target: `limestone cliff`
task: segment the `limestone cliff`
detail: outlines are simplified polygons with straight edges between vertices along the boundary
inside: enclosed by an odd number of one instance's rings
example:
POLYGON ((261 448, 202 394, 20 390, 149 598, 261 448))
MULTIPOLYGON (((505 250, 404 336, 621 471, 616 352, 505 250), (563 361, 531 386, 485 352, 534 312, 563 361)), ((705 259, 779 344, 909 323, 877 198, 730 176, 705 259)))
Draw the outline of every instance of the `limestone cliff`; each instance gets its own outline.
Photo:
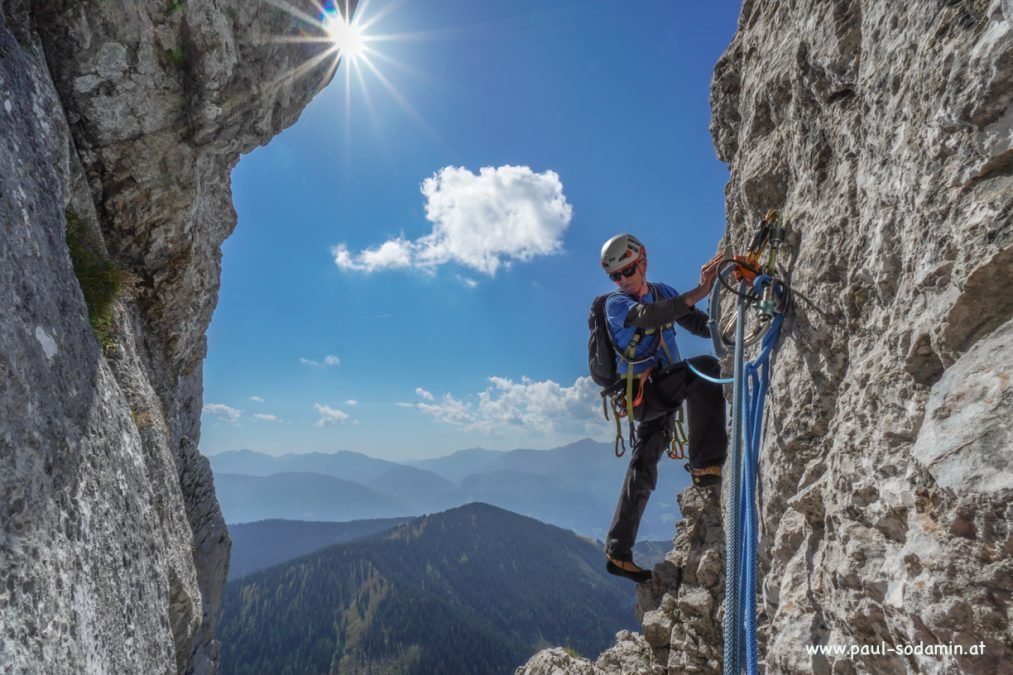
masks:
MULTIPOLYGON (((726 190, 729 244, 740 250, 766 208, 779 208, 798 235, 793 284, 801 292, 786 323, 775 363, 761 459, 760 632, 762 666, 769 672, 935 672, 998 673, 1013 660, 1010 606, 1013 582, 1013 292, 1013 1, 745 0, 736 36, 714 70, 712 131, 719 156, 732 171, 726 190), (809 655, 806 645, 964 646, 984 643, 984 654, 809 655)), ((724 580, 711 574, 723 548, 712 508, 690 508, 658 582, 640 592, 649 657, 630 635, 618 644, 636 664, 622 672, 709 672, 722 666, 715 644, 724 580)), ((523 672, 620 672, 615 668, 546 651, 524 667, 523 672)))
MULTIPOLYGON (((207 462, 198 451, 205 332, 218 296, 220 245, 235 225, 229 176, 239 157, 290 125, 334 71, 321 43, 297 44, 277 39, 311 32, 306 25, 270 3, 261 2, 0 0, 0 672, 213 672, 217 667, 215 632, 230 546, 207 462), (106 260, 121 289, 103 317, 85 297, 92 290, 74 256, 83 236, 92 259, 106 260)), ((310 16, 318 11, 310 1, 288 3, 310 16)))

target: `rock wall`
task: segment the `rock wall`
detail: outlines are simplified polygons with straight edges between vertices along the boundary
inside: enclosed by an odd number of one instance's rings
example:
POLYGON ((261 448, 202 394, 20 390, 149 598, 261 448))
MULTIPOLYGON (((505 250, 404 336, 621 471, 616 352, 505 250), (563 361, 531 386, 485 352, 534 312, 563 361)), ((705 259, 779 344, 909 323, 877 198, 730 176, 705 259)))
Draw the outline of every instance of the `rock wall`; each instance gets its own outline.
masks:
POLYGON ((1013 20, 1013 2, 872 2, 812 0, 805 2, 746 2, 736 37, 714 70, 712 130, 719 153, 732 170, 726 193, 731 239, 740 244, 766 207, 780 208, 799 236, 793 283, 809 300, 798 299, 777 357, 762 462, 762 602, 767 668, 773 672, 996 672, 1013 659, 1013 638, 1008 605, 1013 587, 1013 466, 1013 294, 1013 20), (985 645, 985 655, 886 655, 849 658, 811 657, 805 644, 890 645, 985 645))
MULTIPOLYGON (((1013 630, 1010 619, 1013 565, 1013 183, 1013 3, 1008 0, 745 0, 735 38, 714 69, 712 131, 719 156, 731 169, 726 191, 729 244, 738 251, 768 207, 780 209, 796 233, 792 279, 798 294, 775 361, 761 461, 760 632, 762 666, 767 672, 918 673, 994 673, 1013 663, 1013 630), (847 656, 809 655, 806 645, 864 646, 866 653, 847 656), (928 648, 962 646, 965 653, 925 653, 928 648)), ((723 579, 716 579, 707 594, 675 583, 640 590, 646 636, 655 653, 629 672, 708 672, 718 669, 708 642, 723 611, 710 602, 723 593, 723 579)), ((705 555, 722 547, 682 536, 699 528, 700 514, 689 512, 668 561, 698 572, 705 555)), ((620 672, 585 662, 571 658, 572 672, 620 672)), ((538 656, 525 672, 540 673, 538 656)))
MULTIPOLYGON (((205 334, 217 298, 221 244, 235 226, 229 175, 241 155, 288 127, 333 73, 334 59, 323 44, 275 40, 315 32, 273 3, 200 0, 137 3, 128 1, 0 0, 0 342, 0 671, 23 673, 135 672, 215 672, 218 656, 215 632, 230 545, 214 492, 209 464, 198 450, 205 334), (91 232, 128 281, 113 308, 111 333, 98 340, 69 254, 66 233, 70 221, 91 232)), ((309 17, 320 11, 308 1, 286 3, 309 17)))

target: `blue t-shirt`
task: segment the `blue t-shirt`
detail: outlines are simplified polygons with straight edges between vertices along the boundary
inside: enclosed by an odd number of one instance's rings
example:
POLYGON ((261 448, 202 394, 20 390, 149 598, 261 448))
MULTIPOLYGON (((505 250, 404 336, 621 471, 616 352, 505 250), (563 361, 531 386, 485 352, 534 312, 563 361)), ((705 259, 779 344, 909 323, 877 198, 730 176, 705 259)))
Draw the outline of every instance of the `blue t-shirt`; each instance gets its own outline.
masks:
MULTIPOLYGON (((649 304, 655 300, 653 291, 638 299, 619 291, 608 296, 605 303, 605 316, 614 344, 623 353, 638 329, 634 326, 624 326, 625 321, 630 310, 637 304, 649 304)), ((633 362, 635 362, 649 354, 653 356, 640 363, 633 363, 634 374, 638 374, 652 367, 664 367, 670 365, 665 349, 658 344, 658 337, 657 331, 642 337, 635 349, 633 362)), ((675 326, 662 330, 662 336, 673 358, 677 361, 681 360, 676 341, 675 326)), ((665 284, 653 283, 650 285, 657 290, 662 299, 674 297, 679 294, 675 289, 665 284)), ((617 372, 623 376, 626 372, 626 359, 617 356, 617 372)))

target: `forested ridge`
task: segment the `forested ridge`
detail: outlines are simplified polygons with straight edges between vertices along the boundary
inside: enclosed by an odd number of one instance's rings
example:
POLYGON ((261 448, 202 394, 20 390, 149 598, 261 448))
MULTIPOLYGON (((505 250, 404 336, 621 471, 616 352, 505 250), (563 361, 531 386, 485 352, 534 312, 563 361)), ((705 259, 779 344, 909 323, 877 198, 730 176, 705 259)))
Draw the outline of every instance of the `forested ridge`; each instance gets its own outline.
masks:
POLYGON ((232 541, 228 577, 230 581, 313 552, 331 545, 348 542, 374 535, 405 522, 407 518, 377 519, 346 522, 311 522, 284 520, 270 520, 229 525, 229 534, 232 541))
POLYGON ((227 585, 221 629, 224 673, 510 673, 542 645, 566 644, 579 653, 593 655, 609 644, 617 630, 634 627, 631 584, 605 575, 599 546, 568 531, 483 504, 471 504, 446 512, 420 518, 376 537, 330 547, 283 565, 244 577, 227 585))

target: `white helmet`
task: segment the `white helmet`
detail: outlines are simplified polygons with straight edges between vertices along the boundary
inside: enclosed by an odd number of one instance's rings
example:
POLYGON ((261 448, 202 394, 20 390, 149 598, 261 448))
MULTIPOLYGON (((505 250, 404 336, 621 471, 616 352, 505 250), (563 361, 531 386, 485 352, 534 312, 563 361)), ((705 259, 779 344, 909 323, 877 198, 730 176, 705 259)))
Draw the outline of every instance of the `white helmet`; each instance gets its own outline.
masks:
POLYGON ((642 259, 646 260, 646 247, 636 238, 629 234, 621 234, 610 239, 603 245, 601 253, 601 264, 607 274, 613 274, 642 259))

